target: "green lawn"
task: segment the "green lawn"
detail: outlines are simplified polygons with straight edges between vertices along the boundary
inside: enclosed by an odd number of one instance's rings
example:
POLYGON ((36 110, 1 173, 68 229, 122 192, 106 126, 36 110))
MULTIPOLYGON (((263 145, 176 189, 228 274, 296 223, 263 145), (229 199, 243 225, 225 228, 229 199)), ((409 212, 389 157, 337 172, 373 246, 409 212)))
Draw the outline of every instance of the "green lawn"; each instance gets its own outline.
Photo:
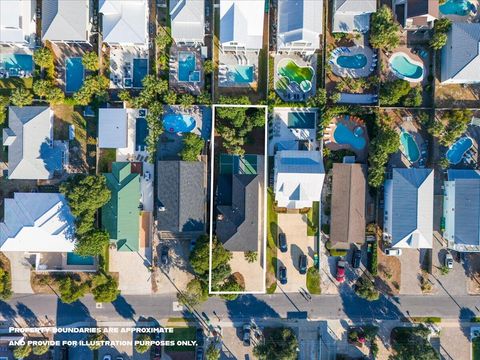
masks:
POLYGON ((472 360, 480 360, 480 337, 477 337, 473 339, 472 344, 472 360))
POLYGON ((116 149, 101 149, 99 153, 99 161, 98 163, 99 171, 103 173, 104 172, 108 172, 109 170, 109 165, 116 160, 116 149))
MULTIPOLYGON (((173 333, 165 333, 165 341, 175 341, 175 344, 177 341, 196 340, 196 331, 195 327, 173 327, 173 333)), ((184 346, 176 344, 173 346, 165 346, 166 351, 171 352, 186 352, 195 351, 195 346, 184 346)))
POLYGON ((320 275, 318 269, 314 266, 313 266, 308 269, 306 278, 306 282, 307 290, 312 294, 317 295, 321 294, 320 281, 320 275))
POLYGON ((313 202, 313 206, 310 209, 307 215, 308 222, 307 233, 308 236, 313 236, 318 235, 319 223, 319 202, 313 202))
MULTIPOLYGON (((277 250, 276 241, 278 224, 277 226, 278 218, 277 214, 274 209, 274 194, 272 189, 268 187, 267 194, 267 272, 270 278, 276 278, 276 267, 277 259, 276 254, 277 250)), ((267 293, 271 293, 275 292, 276 286, 276 281, 267 289, 267 293)))

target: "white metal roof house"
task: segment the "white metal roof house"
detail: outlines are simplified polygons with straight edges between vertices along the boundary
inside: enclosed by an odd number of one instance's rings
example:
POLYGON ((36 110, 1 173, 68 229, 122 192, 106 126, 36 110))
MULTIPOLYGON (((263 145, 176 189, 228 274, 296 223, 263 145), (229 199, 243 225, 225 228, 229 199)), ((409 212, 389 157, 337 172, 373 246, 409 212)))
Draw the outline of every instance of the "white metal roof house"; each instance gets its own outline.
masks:
POLYGON ((275 198, 278 207, 283 207, 291 209, 298 209, 312 207, 312 202, 321 200, 321 193, 325 176, 324 166, 321 153, 317 151, 288 150, 278 151, 275 155, 275 165, 274 180, 275 198))
POLYGON ((7 252, 70 252, 74 250, 75 243, 74 232, 74 218, 71 212, 64 195, 57 193, 15 193, 13 198, 6 198, 5 201, 4 221, 0 223, 0 251, 7 252))
POLYGON ((359 32, 363 33, 368 31, 370 27, 370 15, 376 11, 377 0, 334 0, 332 22, 333 20, 332 32, 343 32, 348 33, 355 32, 359 32))
POLYGON ((103 41, 108 44, 144 46, 148 46, 148 5, 146 0, 124 0, 120 1, 114 0, 99 0, 99 11, 102 15, 102 29, 103 41))
POLYGON ((441 84, 467 84, 480 83, 480 24, 476 23, 465 23, 453 22, 451 29, 448 34, 447 44, 443 47, 441 57, 441 84))
POLYGON ((205 19, 204 15, 205 11, 205 0, 171 0, 169 6, 169 10, 171 21, 171 36, 177 44, 181 43, 188 44, 204 44, 205 28, 205 19))
POLYGON ((65 155, 65 149, 54 143, 53 138, 53 112, 49 107, 41 106, 28 106, 24 107, 9 107, 9 127, 3 129, 3 145, 8 147, 8 175, 9 179, 28 179, 32 180, 45 179, 51 179, 56 171, 63 171, 63 166, 65 155))
POLYGON ((384 239, 390 242, 392 247, 397 248, 411 248, 415 249, 432 248, 433 230, 433 195, 434 173, 433 169, 403 168, 396 168, 392 170, 392 178, 385 181, 384 192, 385 203, 384 208, 384 239))
POLYGON ((262 48, 264 16, 265 12, 264 8, 265 4, 264 0, 220 0, 220 43, 223 51, 247 51, 245 50, 257 51, 262 48))
POLYGON ((127 124, 127 110, 123 108, 101 108, 99 111, 99 147, 102 148, 116 148, 115 149, 127 147, 128 140, 127 137, 128 133, 127 124))
POLYGON ((323 22, 323 0, 314 1, 306 0, 279 0, 278 5, 278 16, 277 51, 312 53, 319 48, 320 40, 320 36, 322 32, 323 22))
POLYGON ((42 1, 42 41, 47 40, 55 42, 89 42, 90 30, 91 26, 89 21, 90 15, 89 0, 49 0, 47 1, 42 1))
POLYGON ((445 220, 445 228, 442 236, 448 241, 448 247, 456 251, 463 252, 480 252, 480 171, 476 170, 448 170, 448 179, 444 184, 444 199, 443 216, 445 220))
POLYGON ((18 46, 25 46, 31 43, 33 44, 35 32, 35 2, 32 0, 12 0, 8 1, 0 1, 0 43, 7 44, 14 44, 18 46))

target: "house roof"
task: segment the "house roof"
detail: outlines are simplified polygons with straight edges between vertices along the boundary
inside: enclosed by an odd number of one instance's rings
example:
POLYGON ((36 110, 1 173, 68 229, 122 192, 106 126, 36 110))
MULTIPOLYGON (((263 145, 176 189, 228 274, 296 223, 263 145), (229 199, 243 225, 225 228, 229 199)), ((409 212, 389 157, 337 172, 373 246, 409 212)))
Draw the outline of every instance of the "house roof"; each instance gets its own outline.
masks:
POLYGON ((365 206, 366 184, 366 167, 361 164, 352 164, 334 163, 333 168, 332 202, 331 211, 331 222, 330 239, 334 248, 349 248, 350 244, 363 244, 365 239, 365 206))
POLYGON ((217 218, 216 223, 216 233, 217 237, 223 244, 226 249, 232 251, 258 251, 258 243, 261 237, 263 218, 259 210, 262 197, 262 188, 264 173, 264 163, 263 156, 258 156, 257 163, 256 174, 222 174, 218 176, 218 192, 226 192, 231 194, 230 203, 217 204, 217 211, 221 218, 217 218), (222 189, 222 187, 230 187, 230 189, 222 189))
POLYGON ((157 169, 158 177, 158 200, 165 210, 158 212, 158 226, 160 231, 182 232, 201 231, 205 231, 205 201, 206 197, 205 178, 205 163, 198 161, 186 162, 188 161, 159 161, 157 169))
POLYGON ((448 180, 445 184, 445 231, 444 235, 449 241, 453 241, 456 246, 464 247, 480 246, 480 171, 470 170, 448 170, 448 180))
POLYGON ((476 23, 465 23, 453 22, 451 29, 448 34, 448 42, 442 50, 442 82, 450 80, 457 82, 469 82, 480 81, 480 71, 477 70, 480 68, 480 24, 476 23))
POLYGON ((376 0, 336 0, 334 3, 333 26, 333 32, 348 32, 357 31, 364 32, 369 29, 370 19, 370 14, 376 11, 376 0))
POLYGON ((128 140, 127 137, 127 110, 123 108, 101 108, 99 111, 99 148, 123 148, 127 147, 128 140))
POLYGON ((47 1, 42 1, 42 40, 61 41, 88 41, 87 31, 88 33, 89 4, 89 0, 49 0, 47 1))
POLYGON ((205 18, 204 20, 205 4, 205 0, 170 0, 170 10, 172 36, 175 41, 179 42, 183 41, 188 42, 203 42, 204 38, 205 18))
POLYGON ((275 156, 275 198, 279 207, 297 208, 311 207, 313 201, 320 201, 322 188, 325 175, 322 157, 320 151, 285 150, 283 151, 278 151, 275 156))
POLYGON ((6 42, 21 43, 25 42, 26 28, 29 24, 31 18, 25 18, 25 14, 31 13, 31 0, 11 0, 9 1, 0 1, 0 42, 6 42))
POLYGON ((280 0, 278 3, 278 24, 277 47, 281 48, 293 42, 305 42, 312 43, 312 48, 318 48, 323 25, 322 21, 323 15, 323 0, 316 1, 304 0, 280 0))
POLYGON ((13 198, 5 198, 4 221, 0 223, 0 251, 57 252, 69 252, 73 251, 75 246, 74 229, 74 218, 71 212, 64 195, 57 193, 15 193, 13 198))
POLYGON ((103 41, 107 43, 122 44, 139 44, 146 45, 148 41, 147 24, 148 12, 148 8, 146 0, 124 0, 120 1, 114 0, 99 0, 99 12, 103 14, 103 41))
POLYGON ((140 177, 138 173, 132 173, 132 168, 130 162, 114 162, 112 165, 112 172, 103 174, 106 179, 107 185, 111 192, 111 198, 107 204, 102 207, 102 224, 109 234, 111 239, 116 241, 117 249, 121 251, 137 251, 139 247, 139 212, 138 207, 141 194, 140 187, 140 177))
POLYGON ((13 106, 9 108, 9 127, 3 130, 3 144, 9 148, 8 155, 8 173, 10 179, 50 179, 56 170, 62 170, 62 150, 52 145, 53 140, 52 135, 53 117, 53 113, 49 107, 39 106, 31 106, 19 107, 13 106))
POLYGON ((249 49, 262 49, 264 13, 264 0, 220 0, 220 42, 226 46, 233 42, 240 46, 244 46, 249 49))
POLYGON ((413 17, 429 15, 436 18, 439 16, 439 5, 438 0, 407 0, 407 18, 411 18, 413 17))
POLYGON ((433 181, 434 177, 432 169, 424 169, 410 168, 408 169, 393 169, 392 173, 391 186, 386 186, 386 196, 391 197, 391 213, 389 214, 392 224, 391 229, 392 247, 399 248, 432 248, 433 218, 433 181))

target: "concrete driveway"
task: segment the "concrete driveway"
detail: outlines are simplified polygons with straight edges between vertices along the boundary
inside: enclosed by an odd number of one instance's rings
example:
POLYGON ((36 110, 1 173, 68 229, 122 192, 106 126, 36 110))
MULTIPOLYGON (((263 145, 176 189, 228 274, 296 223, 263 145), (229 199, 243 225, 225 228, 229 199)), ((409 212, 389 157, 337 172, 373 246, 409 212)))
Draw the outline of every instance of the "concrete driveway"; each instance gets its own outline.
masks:
POLYGON ((401 275, 400 294, 421 295, 422 293, 420 286, 421 269, 420 262, 420 257, 421 251, 418 249, 402 249, 402 254, 399 258, 401 263, 401 275))
POLYGON ((10 261, 11 270, 11 274, 12 292, 17 293, 24 294, 33 293, 30 280, 31 274, 31 266, 28 262, 23 252, 5 252, 4 254, 10 261))
POLYGON ((306 214, 278 214, 278 224, 280 231, 286 234, 288 251, 284 253, 277 251, 277 256, 278 260, 277 267, 277 280, 279 277, 279 270, 281 266, 285 266, 287 270, 287 284, 283 285, 278 281, 277 292, 298 292, 301 288, 306 289, 306 276, 299 273, 298 263, 300 255, 307 255, 308 267, 313 265, 314 243, 314 237, 307 236, 306 214))
POLYGON ((220 360, 235 359, 256 359, 253 355, 253 349, 256 342, 255 338, 251 338, 251 346, 243 346, 243 327, 223 327, 221 355, 220 360))
POLYGON ((152 292, 151 273, 148 268, 151 263, 151 247, 140 248, 138 252, 122 251, 118 251, 115 249, 110 249, 110 265, 109 270, 112 272, 119 272, 119 288, 123 294, 151 294, 152 292))

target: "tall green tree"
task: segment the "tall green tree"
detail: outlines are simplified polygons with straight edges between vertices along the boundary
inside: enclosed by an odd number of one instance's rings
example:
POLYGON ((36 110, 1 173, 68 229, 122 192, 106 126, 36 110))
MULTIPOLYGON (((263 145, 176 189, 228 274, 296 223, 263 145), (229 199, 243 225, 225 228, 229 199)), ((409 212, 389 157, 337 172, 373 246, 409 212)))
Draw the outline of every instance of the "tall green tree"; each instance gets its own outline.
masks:
POLYGON ((272 359, 285 360, 296 360, 297 358, 298 341, 294 332, 291 328, 280 327, 274 328, 266 329, 265 334, 264 341, 254 346, 254 355, 258 357, 261 360, 268 360, 272 359))
POLYGON ((428 338, 430 334, 430 330, 423 325, 417 327, 407 328, 397 328, 393 329, 391 337, 392 337, 392 346, 396 353, 394 356, 394 360, 435 360, 439 359, 439 355, 435 350, 429 341, 428 338))
POLYGON ((212 74, 216 69, 216 63, 212 60, 208 59, 210 60, 205 60, 203 64, 203 70, 206 75, 212 74))
POLYGON ((390 51, 397 47, 400 42, 400 37, 399 26, 394 20, 392 11, 387 5, 383 5, 382 7, 372 14, 370 24, 370 43, 373 48, 382 49, 390 51))
POLYGON ((32 352, 32 348, 30 345, 24 344, 26 345, 21 345, 16 347, 13 352, 15 359, 24 359, 28 357, 31 353, 32 352))
POLYGON ((68 304, 72 303, 78 300, 83 297, 88 289, 88 284, 84 283, 85 284, 78 283, 73 279, 69 276, 68 276, 60 280, 60 284, 59 288, 61 301, 68 304))
POLYGON ((31 105, 33 102, 33 95, 31 91, 25 88, 21 87, 16 87, 11 94, 10 101, 12 104, 21 107, 31 105))
POLYGON ((97 71, 99 68, 99 58, 96 52, 92 51, 88 51, 83 55, 82 60, 82 64, 84 65, 85 69, 92 71, 97 71))
POLYGON ((151 341, 151 336, 148 334, 140 334, 136 337, 135 342, 135 351, 141 354, 146 353, 151 347, 151 345, 146 343, 151 341))
POLYGON ((203 149, 205 142, 199 135, 192 133, 188 133, 183 136, 183 148, 179 155, 183 161, 197 161, 200 154, 203 149))
MULTIPOLYGON (((197 240, 196 246, 191 253, 189 258, 191 266, 196 274, 201 275, 208 273, 209 269, 209 264, 210 244, 208 236, 202 234, 197 240)), ((232 256, 231 252, 225 249, 221 243, 215 237, 212 241, 212 271, 221 265, 228 263, 232 256)))
POLYGON ((106 246, 108 246, 110 237, 106 231, 97 229, 92 229, 92 230, 84 234, 78 238, 75 247, 74 252, 82 256, 94 256, 102 254, 104 251, 106 246))
POLYGON ((220 350, 216 347, 214 343, 210 343, 210 344, 207 349, 205 354, 206 356, 206 360, 219 360, 221 355, 220 350))
POLYGON ((53 66, 54 59, 52 51, 48 48, 44 47, 34 50, 33 59, 36 65, 40 66, 42 68, 48 68, 53 66))
POLYGON ((103 303, 107 303, 112 302, 116 300, 120 293, 118 289, 118 283, 113 277, 109 275, 105 275, 101 274, 96 276, 94 280, 95 286, 92 290, 92 293, 96 302, 103 303))

